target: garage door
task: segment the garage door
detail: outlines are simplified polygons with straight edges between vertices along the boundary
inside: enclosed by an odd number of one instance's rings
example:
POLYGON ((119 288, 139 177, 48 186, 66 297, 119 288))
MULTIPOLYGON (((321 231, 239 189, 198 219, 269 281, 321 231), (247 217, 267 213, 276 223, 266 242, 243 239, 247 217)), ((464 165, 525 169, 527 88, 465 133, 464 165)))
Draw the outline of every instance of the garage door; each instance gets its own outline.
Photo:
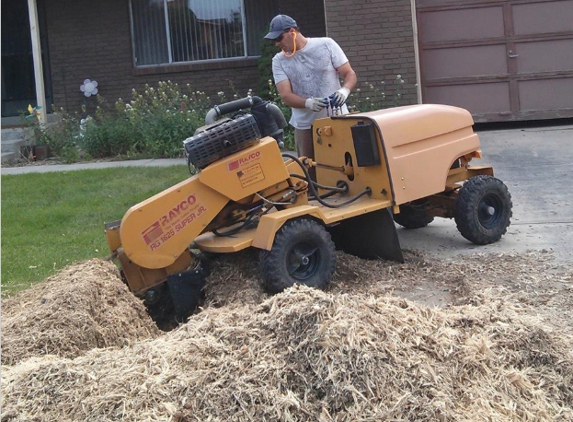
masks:
POLYGON ((416 0, 423 102, 456 105, 470 110, 476 122, 547 119, 573 116, 573 0, 547 1, 468 1, 416 0))

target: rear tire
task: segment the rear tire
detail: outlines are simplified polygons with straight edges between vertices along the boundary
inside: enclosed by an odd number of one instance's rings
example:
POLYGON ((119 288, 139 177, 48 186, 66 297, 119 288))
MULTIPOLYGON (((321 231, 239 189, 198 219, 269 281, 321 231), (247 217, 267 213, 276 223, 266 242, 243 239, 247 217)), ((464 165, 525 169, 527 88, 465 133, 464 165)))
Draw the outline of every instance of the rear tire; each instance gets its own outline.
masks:
POLYGON ((271 293, 277 293, 296 284, 300 284, 319 289, 324 289, 330 281, 335 269, 336 260, 335 247, 330 235, 323 226, 314 220, 304 219, 297 219, 286 222, 277 233, 271 251, 262 250, 260 254, 260 263, 263 282, 265 289, 271 293))
POLYGON ((425 227, 433 221, 434 217, 428 215, 423 211, 417 209, 410 205, 400 205, 400 213, 393 215, 394 221, 401 226, 408 229, 416 229, 425 227))
POLYGON ((485 175, 480 175, 468 179, 460 189, 455 202, 454 218, 458 229, 464 238, 476 244, 484 245, 496 242, 505 234, 510 224, 510 219, 512 215, 512 205, 511 196, 505 184, 499 179, 485 175))

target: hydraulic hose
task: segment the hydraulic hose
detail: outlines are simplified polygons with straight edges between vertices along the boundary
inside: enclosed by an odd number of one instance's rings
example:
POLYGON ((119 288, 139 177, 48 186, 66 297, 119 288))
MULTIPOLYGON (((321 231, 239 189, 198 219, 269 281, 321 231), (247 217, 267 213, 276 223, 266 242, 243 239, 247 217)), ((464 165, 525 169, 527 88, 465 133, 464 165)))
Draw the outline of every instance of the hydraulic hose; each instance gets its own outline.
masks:
POLYGON ((322 199, 318 193, 315 187, 316 182, 313 182, 307 169, 299 158, 288 154, 282 154, 283 157, 287 157, 293 160, 300 166, 304 173, 310 190, 313 195, 318 202, 326 207, 331 208, 338 208, 349 204, 354 202, 366 194, 370 195, 372 190, 368 186, 361 192, 355 196, 344 202, 335 205, 327 202, 322 199))

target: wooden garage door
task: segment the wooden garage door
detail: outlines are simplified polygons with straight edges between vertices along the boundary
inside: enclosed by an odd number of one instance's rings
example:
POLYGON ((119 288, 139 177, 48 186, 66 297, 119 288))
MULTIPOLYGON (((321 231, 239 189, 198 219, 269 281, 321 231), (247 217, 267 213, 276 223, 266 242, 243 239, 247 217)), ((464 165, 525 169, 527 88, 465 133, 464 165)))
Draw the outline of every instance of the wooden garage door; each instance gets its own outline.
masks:
POLYGON ((541 0, 489 1, 485 0, 477 1, 416 0, 423 102, 456 105, 470 110, 476 122, 547 119, 573 116, 573 0, 545 1, 541 0))

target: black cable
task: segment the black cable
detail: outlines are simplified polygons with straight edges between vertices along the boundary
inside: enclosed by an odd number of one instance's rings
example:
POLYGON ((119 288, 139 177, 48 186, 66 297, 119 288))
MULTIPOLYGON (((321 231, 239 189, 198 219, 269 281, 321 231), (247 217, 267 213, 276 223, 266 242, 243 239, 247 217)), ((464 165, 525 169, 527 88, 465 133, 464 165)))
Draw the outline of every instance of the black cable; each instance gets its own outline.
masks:
POLYGON ((315 198, 318 202, 326 207, 333 208, 338 208, 349 204, 354 202, 364 195, 367 194, 371 194, 371 188, 367 187, 364 190, 354 197, 342 203, 334 205, 322 200, 316 189, 308 171, 308 170, 299 158, 288 154, 282 154, 282 155, 292 159, 300 166, 304 173, 307 181, 312 181, 308 185, 311 192, 315 198))
MULTIPOLYGON (((348 191, 348 184, 344 181, 340 180, 337 184, 343 184, 343 186, 332 187, 330 186, 323 185, 311 180, 311 181, 314 185, 314 186, 324 190, 331 190, 329 191, 344 193, 348 191)), ((310 183, 305 176, 298 175, 293 173, 294 174, 289 174, 290 177, 296 178, 307 181, 309 183, 310 183)))

